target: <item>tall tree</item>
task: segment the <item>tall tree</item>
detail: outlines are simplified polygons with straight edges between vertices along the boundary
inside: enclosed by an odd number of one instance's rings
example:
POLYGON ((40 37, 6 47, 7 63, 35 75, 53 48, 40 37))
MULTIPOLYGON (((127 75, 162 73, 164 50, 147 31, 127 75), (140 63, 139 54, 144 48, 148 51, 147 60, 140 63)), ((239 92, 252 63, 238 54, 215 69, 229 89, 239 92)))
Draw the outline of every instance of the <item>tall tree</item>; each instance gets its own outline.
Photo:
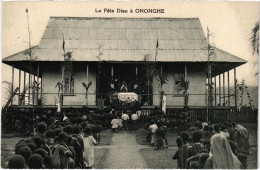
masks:
POLYGON ((253 50, 253 54, 257 53, 258 55, 259 53, 259 20, 255 25, 253 29, 252 30, 250 39, 251 41, 251 45, 253 50))

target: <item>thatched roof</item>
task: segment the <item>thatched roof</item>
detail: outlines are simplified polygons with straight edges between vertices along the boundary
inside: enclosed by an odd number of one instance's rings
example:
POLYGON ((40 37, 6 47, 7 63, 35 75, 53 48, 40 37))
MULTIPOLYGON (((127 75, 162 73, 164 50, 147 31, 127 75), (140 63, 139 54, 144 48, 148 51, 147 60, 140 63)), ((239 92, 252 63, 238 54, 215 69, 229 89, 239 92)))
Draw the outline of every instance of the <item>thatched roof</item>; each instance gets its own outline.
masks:
MULTIPOLYGON (((151 54, 151 60, 154 61, 156 51, 157 49, 157 61, 162 62, 208 62, 206 40, 200 22, 198 18, 91 18, 51 17, 46 27, 45 31, 39 44, 35 51, 33 51, 33 58, 37 61, 64 61, 62 45, 64 36, 66 52, 72 52, 72 61, 98 61, 98 55, 101 51, 100 59, 106 61, 123 61, 130 62, 143 61, 144 54, 151 54), (158 49, 156 47, 158 41, 158 49)), ((233 62, 241 65, 247 61, 221 50, 217 49, 214 55, 209 59, 215 62, 233 62)), ((30 57, 26 55, 17 54, 3 59, 4 63, 16 61, 28 61, 30 57)))

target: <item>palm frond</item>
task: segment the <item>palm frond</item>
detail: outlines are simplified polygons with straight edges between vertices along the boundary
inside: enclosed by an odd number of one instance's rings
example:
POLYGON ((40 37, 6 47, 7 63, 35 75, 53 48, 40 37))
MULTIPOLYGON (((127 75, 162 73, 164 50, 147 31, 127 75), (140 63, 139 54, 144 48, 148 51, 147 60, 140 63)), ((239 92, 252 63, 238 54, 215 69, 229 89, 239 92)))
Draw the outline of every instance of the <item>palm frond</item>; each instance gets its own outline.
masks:
POLYGON ((251 45, 253 49, 253 54, 255 54, 255 51, 258 55, 259 53, 259 23, 258 21, 255 25, 255 26, 252 30, 250 39, 251 41, 251 45))

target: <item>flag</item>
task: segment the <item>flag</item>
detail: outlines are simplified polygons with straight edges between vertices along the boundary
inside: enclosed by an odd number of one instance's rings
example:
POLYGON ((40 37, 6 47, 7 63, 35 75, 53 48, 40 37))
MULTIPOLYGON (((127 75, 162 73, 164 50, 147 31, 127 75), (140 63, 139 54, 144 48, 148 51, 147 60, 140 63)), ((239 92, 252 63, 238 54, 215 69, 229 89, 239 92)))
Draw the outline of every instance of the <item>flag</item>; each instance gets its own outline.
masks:
POLYGON ((157 54, 159 45, 158 40, 157 38, 156 48, 155 61, 156 61, 157 54))
POLYGON ((64 34, 62 32, 63 38, 63 42, 62 47, 65 54, 65 45, 64 34))

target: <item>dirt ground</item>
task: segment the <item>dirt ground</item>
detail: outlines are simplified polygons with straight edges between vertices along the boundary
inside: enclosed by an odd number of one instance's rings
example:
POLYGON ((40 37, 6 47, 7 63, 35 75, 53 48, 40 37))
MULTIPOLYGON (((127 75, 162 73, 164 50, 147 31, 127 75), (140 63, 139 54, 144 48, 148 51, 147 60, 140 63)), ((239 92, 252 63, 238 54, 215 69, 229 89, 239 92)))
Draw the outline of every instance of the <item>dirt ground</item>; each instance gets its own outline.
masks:
MULTIPOLYGON (((112 133, 110 129, 102 132, 101 141, 100 145, 95 146, 95 163, 93 168, 98 169, 115 169, 119 168, 121 169, 125 168, 132 169, 141 169, 145 168, 154 169, 172 169, 177 167, 176 160, 171 159, 173 155, 177 149, 175 142, 177 135, 175 131, 169 131, 168 135, 167 135, 169 143, 170 148, 163 150, 154 150, 145 139, 146 137, 146 133, 144 129, 140 129, 136 131, 121 131, 117 133, 112 133)), ((14 154, 14 147, 17 142, 22 138, 12 134, 2 134, 1 143, 1 167, 5 169, 5 165, 8 160, 10 156, 14 154)), ((253 169, 257 168, 257 124, 244 124, 247 128, 249 132, 250 136, 250 143, 252 154, 248 156, 248 168, 253 169)))

